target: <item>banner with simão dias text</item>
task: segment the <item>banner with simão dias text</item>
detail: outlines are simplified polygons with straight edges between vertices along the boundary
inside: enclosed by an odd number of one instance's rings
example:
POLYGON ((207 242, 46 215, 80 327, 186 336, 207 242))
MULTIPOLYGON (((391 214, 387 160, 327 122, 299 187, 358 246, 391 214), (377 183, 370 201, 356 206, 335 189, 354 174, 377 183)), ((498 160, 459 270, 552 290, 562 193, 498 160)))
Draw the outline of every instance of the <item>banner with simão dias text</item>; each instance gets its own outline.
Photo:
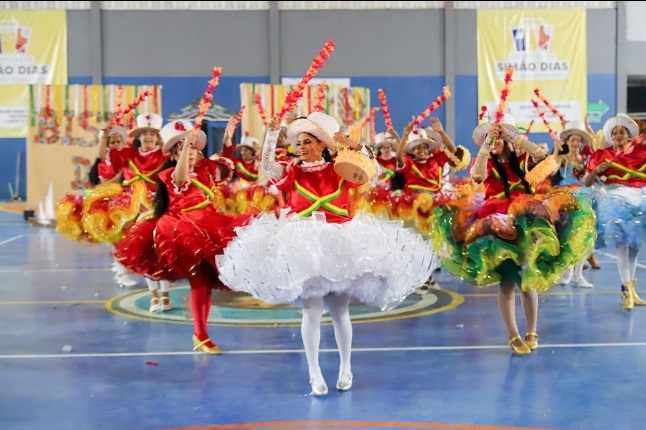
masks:
POLYGON ((127 111, 128 105, 134 102, 146 89, 152 94, 127 115, 123 116, 121 124, 129 130, 134 129, 136 115, 143 113, 157 113, 161 115, 161 86, 73 85, 35 85, 28 88, 28 104, 30 113, 27 141, 27 202, 30 207, 37 208, 39 201, 44 201, 51 182, 53 186, 55 203, 68 192, 81 192, 89 187, 89 172, 98 154, 98 132, 106 126, 115 113, 127 111))
MULTIPOLYGON (((325 86, 325 91, 319 100, 318 84, 320 80, 313 79, 304 89, 303 96, 285 119, 289 122, 296 118, 306 116, 317 109, 336 118, 343 130, 349 126, 362 127, 362 136, 369 140, 370 92, 369 88, 343 86, 333 82, 325 86)), ((241 87, 241 105, 245 106, 241 121, 241 131, 259 139, 263 141, 265 122, 279 113, 288 93, 293 89, 295 85, 282 85, 243 83, 241 87)))
POLYGON ((27 126, 29 115, 27 103, 28 99, 28 85, 33 84, 67 84, 67 51, 66 10, 16 11, 6 10, 0 12, 0 138, 13 137, 25 137, 27 133, 27 126))
POLYGON ((504 85, 506 66, 512 66, 514 70, 507 102, 507 112, 514 116, 519 127, 526 128, 533 119, 532 132, 546 132, 547 130, 531 100, 536 100, 553 130, 561 129, 558 117, 538 98, 534 90, 538 89, 545 100, 567 120, 583 119, 587 109, 587 45, 586 9, 518 9, 496 10, 477 10, 478 93, 479 106, 485 106, 492 116, 500 100, 500 92, 504 85))

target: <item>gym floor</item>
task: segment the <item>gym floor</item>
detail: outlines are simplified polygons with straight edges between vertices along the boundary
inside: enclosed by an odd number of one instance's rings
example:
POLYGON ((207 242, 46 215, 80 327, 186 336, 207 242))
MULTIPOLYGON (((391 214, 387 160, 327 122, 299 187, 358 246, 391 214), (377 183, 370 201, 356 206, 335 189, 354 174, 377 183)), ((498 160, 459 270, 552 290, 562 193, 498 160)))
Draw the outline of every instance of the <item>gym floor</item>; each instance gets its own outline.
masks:
MULTIPOLYGON (((364 429, 642 429, 646 392, 646 307, 622 310, 615 260, 611 249, 597 252, 601 270, 586 269, 584 276, 595 285, 592 289, 556 285, 539 297, 539 349, 528 356, 513 356, 497 306, 496 287, 477 290, 442 270, 434 274, 441 288, 424 295, 413 294, 397 308, 389 312, 354 304, 353 387, 348 393, 334 390, 339 361, 331 324, 324 325, 321 343, 321 365, 331 392, 325 397, 311 397, 297 309, 286 306, 269 306, 241 294, 215 293, 210 322, 211 337, 225 351, 220 357, 192 351, 192 326, 187 283, 173 284, 170 292, 175 307, 170 313, 148 313, 149 294, 141 277, 137 286, 123 289, 114 284, 109 246, 85 245, 63 239, 53 228, 26 223, 21 212, 0 211, 0 385, 0 429, 364 429)), ((646 297, 645 254, 639 257, 637 291, 646 297)), ((526 328, 518 298, 518 322, 522 334, 526 328)))

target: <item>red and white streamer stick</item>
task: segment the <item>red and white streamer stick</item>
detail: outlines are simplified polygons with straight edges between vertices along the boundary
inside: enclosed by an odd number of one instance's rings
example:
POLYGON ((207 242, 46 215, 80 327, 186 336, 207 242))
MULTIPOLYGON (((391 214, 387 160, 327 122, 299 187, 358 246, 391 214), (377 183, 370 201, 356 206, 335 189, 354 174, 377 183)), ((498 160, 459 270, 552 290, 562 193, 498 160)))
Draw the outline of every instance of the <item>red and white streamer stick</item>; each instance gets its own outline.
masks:
POLYGON ((383 89, 378 89, 378 96, 380 100, 381 104, 381 108, 384 118, 386 129, 389 130, 393 128, 392 121, 390 114, 389 108, 388 107, 386 95, 383 89))
POLYGON ((437 97, 435 101, 430 105, 420 114, 413 120, 413 126, 416 127, 426 118, 430 116, 432 112, 436 110, 439 106, 451 96, 448 86, 445 86, 441 95, 437 97))
POLYGON ((151 95, 151 90, 147 89, 138 96, 138 97, 123 110, 119 109, 117 114, 111 118, 109 123, 108 128, 110 128, 116 125, 123 125, 123 119, 129 114, 149 96, 151 95))
POLYGON ((531 120, 531 121, 528 126, 524 134, 525 137, 528 137, 535 120, 531 120))
POLYGON ((254 100, 257 107, 257 109, 263 123, 263 124, 267 124, 267 120, 265 110, 262 103, 262 99, 261 94, 257 93, 255 94, 254 95, 254 100))
POLYGON ((504 113, 506 109, 506 101, 510 92, 510 84, 512 80, 514 69, 512 66, 508 66, 505 70, 504 86, 501 91, 500 98, 500 102, 497 108, 495 115, 495 123, 499 124, 504 116, 504 113))
POLYGON ((117 118, 117 121, 112 124, 113 125, 123 125, 122 120, 123 117, 122 112, 123 92, 123 88, 120 84, 117 89, 116 108, 113 118, 117 118))
POLYGON ((321 112, 324 110, 326 98, 327 85, 326 81, 321 81, 318 86, 317 91, 317 99, 313 109, 314 112, 321 112))
POLYGON ((378 109, 379 111, 379 108, 374 106, 371 110, 369 118, 370 132, 370 138, 372 142, 374 142, 376 135, 375 118, 375 114, 378 109))
POLYGON ((291 111, 297 103, 303 96, 303 92, 309 81, 316 75, 335 48, 335 44, 331 39, 325 43, 323 48, 314 59, 310 67, 299 83, 289 92, 283 105, 278 115, 278 119, 283 119, 287 113, 291 111))
POLYGON ((243 105, 236 116, 234 125, 233 129, 234 133, 241 121, 243 113, 245 109, 245 105, 243 105))
POLYGON ((209 81, 203 97, 199 105, 198 113, 195 120, 195 124, 193 130, 193 135, 197 135, 198 131, 201 130, 202 121, 206 113, 210 107, 213 97, 212 93, 215 88, 219 83, 219 79, 222 71, 222 67, 214 67, 212 74, 212 77, 209 81))
POLYGON ((545 113, 540 109, 539 104, 536 100, 532 99, 531 101, 537 111, 538 114, 547 128, 549 133, 552 140, 557 140, 558 138, 555 133, 551 127, 549 122, 545 117, 545 113))
POLYGON ((480 119, 478 120, 483 120, 484 117, 487 113, 487 108, 484 104, 480 109, 480 113, 478 117, 480 119))
POLYGON ((554 115, 558 117, 562 125, 566 120, 560 112, 541 94, 539 89, 537 87, 534 91, 534 92, 545 105, 554 115))

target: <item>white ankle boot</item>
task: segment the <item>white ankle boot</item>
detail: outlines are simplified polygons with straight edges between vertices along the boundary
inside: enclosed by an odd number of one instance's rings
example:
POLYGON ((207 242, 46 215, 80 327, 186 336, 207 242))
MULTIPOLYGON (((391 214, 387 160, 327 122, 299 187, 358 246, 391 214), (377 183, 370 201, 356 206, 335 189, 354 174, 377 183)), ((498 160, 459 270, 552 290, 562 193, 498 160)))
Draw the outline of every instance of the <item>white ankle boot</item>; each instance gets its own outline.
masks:
POLYGON ((574 268, 568 268, 563 274, 561 278, 559 280, 559 284, 562 285, 569 285, 572 280, 574 268))
POLYGON ((318 374, 310 379, 310 383, 312 391, 311 394, 315 396, 324 396, 328 394, 328 388, 326 383, 322 375, 323 374, 318 374))
POLYGON ((340 391, 347 391, 351 389, 352 385, 353 376, 351 372, 340 372, 338 378, 336 386, 336 389, 340 391))
POLYGON ((581 288, 592 288, 593 286, 593 284, 588 281, 581 276, 580 277, 573 279, 572 282, 577 286, 581 288))

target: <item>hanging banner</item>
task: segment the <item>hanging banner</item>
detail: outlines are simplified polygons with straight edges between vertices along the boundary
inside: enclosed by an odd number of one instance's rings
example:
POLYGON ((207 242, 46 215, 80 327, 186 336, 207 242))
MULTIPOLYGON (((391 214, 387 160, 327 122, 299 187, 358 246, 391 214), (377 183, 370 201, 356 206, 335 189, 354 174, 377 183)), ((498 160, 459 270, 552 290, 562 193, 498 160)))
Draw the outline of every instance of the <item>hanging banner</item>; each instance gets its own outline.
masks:
POLYGON ((28 85, 33 84, 67 84, 67 57, 66 10, 47 10, 35 11, 0 11, 0 138, 15 137, 26 137, 29 115, 27 104, 28 100, 28 85))
MULTIPOLYGON (((500 97, 500 91, 503 87, 506 67, 513 66, 514 70, 510 93, 507 100, 507 112, 514 116, 519 127, 525 128, 535 119, 531 132, 547 132, 546 128, 532 103, 532 99, 540 102, 534 90, 539 89, 542 96, 567 120, 583 119, 587 109, 587 34, 585 9, 494 9, 477 11, 478 94, 479 106, 487 106, 488 112, 495 113, 500 97)), ((553 130, 561 127, 558 117, 541 103, 541 107, 553 130)))
POLYGON ((135 118, 140 113, 157 113, 161 115, 161 86, 75 85, 28 85, 28 103, 30 115, 27 139, 27 202, 30 207, 38 207, 38 202, 46 197, 51 182, 53 186, 54 201, 60 200, 66 193, 77 192, 90 188, 89 179, 89 172, 98 155, 98 133, 117 112, 127 111, 127 106, 147 89, 152 93, 145 100, 127 115, 123 116, 121 125, 130 130, 136 126, 135 118))
MULTIPOLYGON (((326 85, 323 98, 319 101, 318 84, 321 80, 312 80, 312 84, 305 87, 303 96, 285 120, 288 122, 299 117, 304 117, 317 109, 337 119, 343 131, 349 126, 362 127, 362 137, 369 139, 370 92, 368 88, 343 86, 333 82, 326 85)), ((280 111, 287 94, 295 85, 280 85, 245 83, 241 85, 241 105, 245 106, 241 122, 243 136, 246 132, 262 141, 264 138, 265 122, 274 116, 280 111)))

